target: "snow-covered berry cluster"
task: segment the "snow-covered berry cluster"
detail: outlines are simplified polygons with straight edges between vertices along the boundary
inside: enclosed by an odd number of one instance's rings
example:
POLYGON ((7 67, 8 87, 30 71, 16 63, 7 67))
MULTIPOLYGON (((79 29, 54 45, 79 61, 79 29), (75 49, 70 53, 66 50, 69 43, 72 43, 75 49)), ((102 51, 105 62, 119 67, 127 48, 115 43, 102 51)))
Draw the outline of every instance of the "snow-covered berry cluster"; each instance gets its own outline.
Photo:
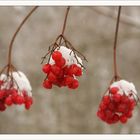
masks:
POLYGON ((52 54, 50 58, 50 59, 49 63, 45 64, 42 69, 42 70, 46 75, 46 77, 43 83, 43 86, 48 89, 51 89, 53 85, 60 87, 66 86, 71 89, 75 89, 78 88, 79 84, 78 79, 77 81, 76 76, 78 77, 82 75, 82 66, 79 64, 82 64, 82 62, 81 58, 76 55, 72 50, 66 47, 62 46, 59 46, 61 47, 55 49, 52 54))
POLYGON ((10 72, 8 76, 5 74, 1 74, 0 77, 0 111, 5 111, 8 106, 12 106, 13 104, 18 105, 23 105, 24 103, 25 108, 28 110, 31 106, 33 102, 32 97, 32 93, 31 91, 32 89, 29 82, 27 78, 22 72, 18 71, 19 72, 10 72))
POLYGON ((129 83, 129 82, 124 80, 120 80, 120 81, 115 82, 110 86, 108 91, 106 95, 104 95, 99 106, 99 108, 97 112, 97 116, 102 120, 109 124, 113 124, 118 122, 120 121, 122 123, 126 123, 128 119, 132 117, 132 113, 134 108, 135 107, 138 100, 137 93, 137 92, 133 83, 129 83))

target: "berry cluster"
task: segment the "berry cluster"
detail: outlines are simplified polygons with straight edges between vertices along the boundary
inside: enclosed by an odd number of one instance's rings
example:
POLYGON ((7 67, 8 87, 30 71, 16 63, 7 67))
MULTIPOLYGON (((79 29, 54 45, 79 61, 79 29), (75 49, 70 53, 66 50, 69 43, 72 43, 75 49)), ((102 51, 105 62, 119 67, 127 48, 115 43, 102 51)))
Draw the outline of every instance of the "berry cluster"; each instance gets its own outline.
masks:
POLYGON ((21 105, 24 104, 26 109, 28 110, 32 104, 32 99, 31 97, 27 95, 26 91, 22 91, 22 94, 17 91, 17 90, 13 88, 11 89, 4 89, 0 90, 0 111, 5 111, 7 106, 12 106, 13 104, 17 105, 21 105))
POLYGON ((99 108, 97 112, 97 116, 102 120, 109 124, 113 124, 118 122, 120 121, 122 123, 126 123, 128 119, 132 117, 132 112, 134 108, 136 105, 136 101, 135 96, 132 95, 134 94, 131 89, 131 91, 128 92, 130 93, 125 94, 124 90, 123 92, 121 91, 123 90, 116 86, 111 86, 107 95, 103 96, 102 100, 99 106, 99 108))
POLYGON ((31 94, 31 88, 29 84, 29 82, 26 77, 22 72, 13 72, 13 73, 9 75, 11 76, 7 76, 4 74, 3 73, 0 77, 0 111, 5 111, 8 106, 17 105, 24 105, 27 110, 30 109, 31 106, 33 102, 31 94))
MULTIPOLYGON (((42 70, 47 76, 43 83, 44 88, 51 89, 53 85, 60 87, 66 86, 71 89, 75 89, 78 88, 79 84, 78 79, 77 81, 76 76, 81 76, 82 74, 82 68, 77 64, 73 62, 71 57, 74 57, 68 53, 68 55, 63 54, 64 51, 61 51, 61 48, 60 50, 56 50, 52 53, 51 58, 51 62, 44 65, 42 69, 42 70), (71 60, 71 64, 70 62, 71 60)), ((66 51, 65 52, 66 54, 66 51)))

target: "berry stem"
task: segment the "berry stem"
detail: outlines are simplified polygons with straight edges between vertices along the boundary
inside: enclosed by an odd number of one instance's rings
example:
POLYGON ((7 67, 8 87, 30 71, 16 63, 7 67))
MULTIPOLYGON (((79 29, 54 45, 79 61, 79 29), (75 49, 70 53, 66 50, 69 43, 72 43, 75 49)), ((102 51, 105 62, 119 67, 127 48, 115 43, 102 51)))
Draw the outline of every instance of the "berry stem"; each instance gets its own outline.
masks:
POLYGON ((121 6, 119 6, 118 9, 118 14, 117 19, 115 32, 114 43, 114 49, 113 47, 114 51, 114 57, 113 55, 114 59, 114 76, 115 80, 117 80, 119 76, 118 74, 117 67, 116 53, 117 44, 118 34, 119 26, 120 18, 121 10, 121 6))
POLYGON ((21 28, 27 20, 38 7, 39 6, 37 6, 33 7, 33 8, 24 19, 18 27, 14 34, 12 38, 9 46, 8 59, 8 66, 7 73, 9 76, 9 71, 10 71, 12 64, 11 65, 11 60, 12 56, 11 58, 12 52, 13 44, 17 35, 19 32, 21 28))
POLYGON ((70 8, 70 6, 68 6, 66 10, 65 17, 62 30, 62 35, 63 37, 64 33, 66 27, 67 19, 70 8))

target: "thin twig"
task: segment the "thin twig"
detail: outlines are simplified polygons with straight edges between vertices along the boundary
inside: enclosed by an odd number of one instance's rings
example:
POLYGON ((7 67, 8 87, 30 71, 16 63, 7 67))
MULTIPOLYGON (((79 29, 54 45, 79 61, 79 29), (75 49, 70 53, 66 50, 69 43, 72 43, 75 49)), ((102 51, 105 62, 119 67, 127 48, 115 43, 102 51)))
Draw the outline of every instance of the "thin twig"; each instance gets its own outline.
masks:
POLYGON ((64 21, 63 25, 62 30, 61 36, 59 44, 60 45, 65 31, 67 20, 70 9, 70 6, 68 6, 66 10, 64 21))
POLYGON ((11 40, 9 47, 8 60, 8 66, 9 64, 7 72, 8 74, 11 66, 11 58, 12 52, 13 44, 17 35, 19 32, 21 28, 27 20, 38 7, 39 6, 35 6, 28 14, 21 23, 15 32, 11 40))
POLYGON ((70 8, 70 6, 68 6, 66 12, 64 22, 62 30, 62 35, 64 35, 64 32, 66 27, 67 19, 70 8))
POLYGON ((114 57, 114 75, 116 81, 118 76, 117 66, 116 53, 117 44, 118 34, 119 26, 120 18, 121 10, 121 6, 119 6, 118 9, 118 13, 116 25, 115 34, 114 40, 114 44, 113 48, 114 52, 113 59, 114 57))

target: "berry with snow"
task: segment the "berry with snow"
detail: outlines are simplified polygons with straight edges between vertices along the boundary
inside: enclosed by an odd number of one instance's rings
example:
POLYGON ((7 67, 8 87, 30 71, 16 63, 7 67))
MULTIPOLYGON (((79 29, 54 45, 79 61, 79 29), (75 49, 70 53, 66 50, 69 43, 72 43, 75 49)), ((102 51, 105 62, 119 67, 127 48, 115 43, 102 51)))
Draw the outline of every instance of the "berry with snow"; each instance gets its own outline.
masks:
POLYGON ((76 61, 78 60, 82 65, 82 61, 81 58, 77 56, 72 50, 67 48, 68 47, 60 46, 60 47, 55 49, 50 58, 50 59, 49 63, 45 64, 42 69, 42 70, 46 75, 46 77, 43 83, 43 87, 47 89, 51 89, 53 85, 55 85, 59 87, 64 87, 66 86, 71 89, 75 89, 78 88, 79 84, 78 80, 76 78, 77 75, 78 77, 82 76, 82 69, 81 65, 76 61), (76 55, 76 57, 74 56, 76 55))
POLYGON ((62 56, 61 52, 58 51, 54 51, 52 54, 52 59, 57 62, 61 60, 62 60, 62 56))
MULTIPOLYGON (((6 81, 1 83, 3 84, 0 85, 0 111, 5 111, 8 106, 17 105, 21 105, 25 104, 25 108, 28 109, 31 107, 32 103, 32 95, 31 91, 32 89, 29 82, 27 78, 22 72, 19 71, 15 72, 10 72, 9 75, 3 74, 0 75, 0 81, 6 81)), ((45 71, 48 69, 43 70, 45 71)))
POLYGON ((132 117, 132 113, 136 104, 136 103, 138 100, 137 92, 134 85, 133 84, 128 82, 124 80, 120 80, 120 81, 115 82, 112 84, 111 84, 109 89, 107 93, 103 97, 99 106, 99 108, 97 112, 97 115, 100 119, 109 124, 113 124, 119 122, 119 121, 124 124, 125 123, 132 117))

